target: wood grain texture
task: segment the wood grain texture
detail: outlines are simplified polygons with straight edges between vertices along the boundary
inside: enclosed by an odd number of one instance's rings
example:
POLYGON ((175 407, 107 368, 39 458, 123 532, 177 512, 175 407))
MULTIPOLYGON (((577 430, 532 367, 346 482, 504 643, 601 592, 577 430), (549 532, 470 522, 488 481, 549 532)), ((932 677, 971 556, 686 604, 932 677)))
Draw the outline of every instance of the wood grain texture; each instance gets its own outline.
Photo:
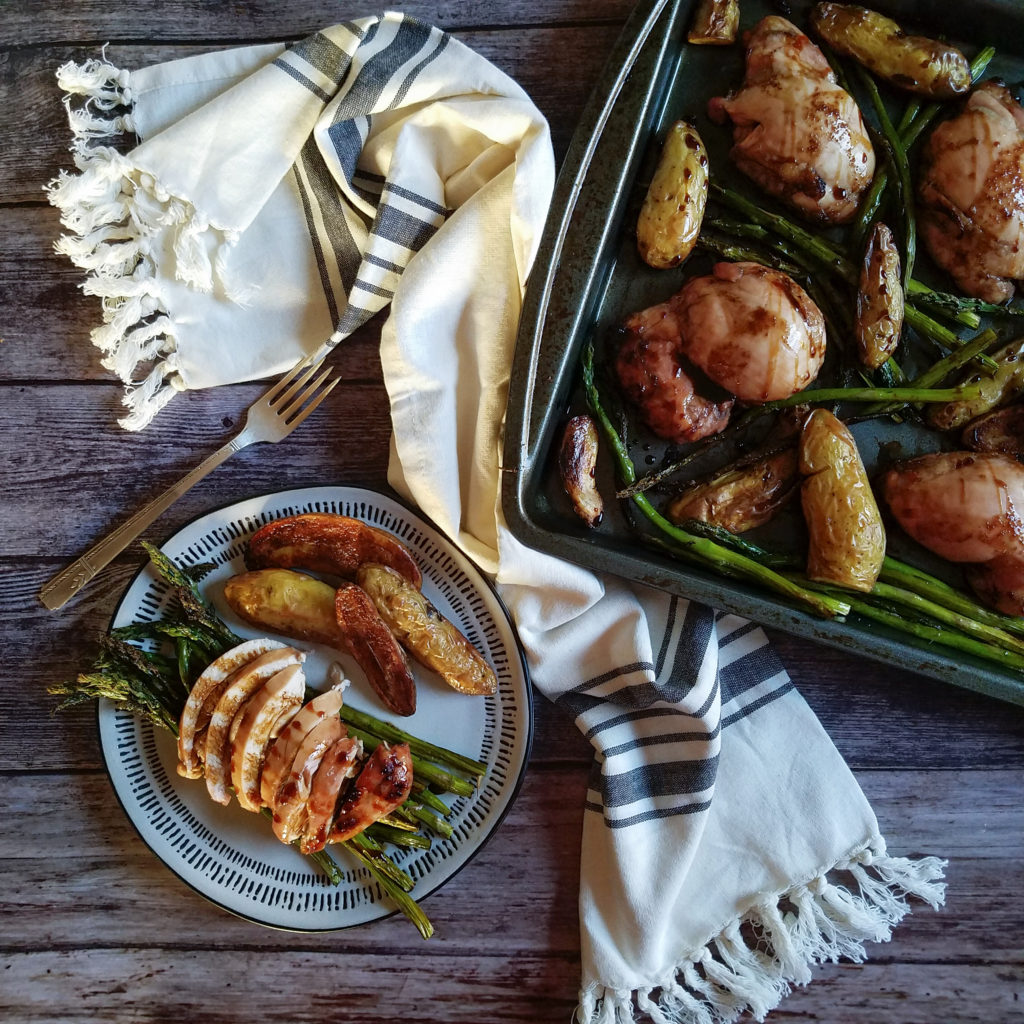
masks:
MULTIPOLYGON (((439 935, 425 944, 400 917, 349 931, 311 935, 274 932, 234 918, 184 886, 150 853, 121 812, 104 771, 91 707, 57 714, 47 689, 80 669, 141 562, 138 550, 125 552, 61 613, 46 612, 35 598, 43 581, 228 438, 262 385, 246 384, 181 396, 140 436, 115 427, 121 390, 88 344, 99 304, 80 293, 80 275, 51 248, 61 228, 42 188, 69 161, 67 124, 53 75, 58 63, 99 53, 129 68, 242 43, 297 39, 322 25, 366 12, 349 2, 254 0, 215 4, 175 0, 33 0, 4 6, 0 26, 0 381, 0 652, 0 763, 6 821, 0 833, 0 1019, 15 1024, 142 1021, 281 1022, 562 1022, 570 1020, 579 976, 577 901, 580 832, 591 748, 566 715, 538 695, 534 747, 522 793, 504 823, 476 859, 425 904, 439 935)), ((824 965, 769 1018, 827 1024, 956 1024, 1024 1021, 1024 872, 1019 851, 1024 830, 1024 710, 779 633, 772 639, 797 684, 854 770, 895 855, 933 854, 949 859, 947 906, 938 914, 918 908, 864 964, 824 965)), ((556 154, 561 157, 631 4, 628 0, 411 0, 405 10, 447 28, 521 82, 550 121, 556 154)), ((380 317, 348 341, 336 357, 346 379, 318 419, 285 443, 238 454, 178 503, 145 536, 159 542, 196 515, 255 494, 322 482, 385 488, 390 426, 377 349, 380 317)))

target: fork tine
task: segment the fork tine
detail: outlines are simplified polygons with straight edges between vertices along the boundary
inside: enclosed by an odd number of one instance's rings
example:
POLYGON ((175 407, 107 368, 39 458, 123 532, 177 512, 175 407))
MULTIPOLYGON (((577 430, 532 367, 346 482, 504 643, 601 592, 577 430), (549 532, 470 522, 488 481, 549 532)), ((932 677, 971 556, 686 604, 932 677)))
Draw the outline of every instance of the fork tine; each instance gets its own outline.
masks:
POLYGON ((295 389, 301 387, 312 373, 316 372, 316 365, 312 355, 306 355, 297 362, 287 374, 263 393, 263 400, 272 407, 275 401, 286 401, 295 393, 295 389))
POLYGON ((322 365, 322 360, 309 356, 300 362, 291 373, 292 381, 286 380, 281 381, 287 388, 278 388, 275 393, 266 398, 267 403, 274 411, 279 411, 281 407, 291 400, 296 393, 307 386, 308 382, 322 365))
POLYGON ((292 428, 298 426, 311 412, 315 410, 341 380, 340 376, 333 380, 317 394, 332 371, 328 367, 315 382, 311 385, 283 411, 278 414, 292 428), (303 403, 312 398, 303 409, 303 403))

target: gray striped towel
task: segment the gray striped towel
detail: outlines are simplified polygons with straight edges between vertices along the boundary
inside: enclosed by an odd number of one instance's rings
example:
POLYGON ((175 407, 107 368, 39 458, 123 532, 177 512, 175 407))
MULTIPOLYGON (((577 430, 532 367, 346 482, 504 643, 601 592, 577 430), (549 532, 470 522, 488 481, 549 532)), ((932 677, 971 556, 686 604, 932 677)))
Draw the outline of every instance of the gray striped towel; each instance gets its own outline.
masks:
POLYGON ((107 365, 130 382, 128 427, 141 427, 176 390, 271 374, 325 344, 335 344, 387 305, 380 352, 394 421, 390 481, 494 578, 516 621, 536 687, 572 715, 595 749, 582 836, 580 912, 583 953, 578 1020, 584 1024, 619 1024, 642 1012, 658 1023, 720 1024, 749 1011, 760 1019, 821 961, 863 957, 865 940, 886 940, 914 894, 935 906, 943 900, 942 861, 890 856, 859 786, 755 625, 701 605, 595 574, 524 547, 505 525, 500 502, 501 436, 517 320, 551 193, 553 160, 544 119, 517 85, 454 39, 396 13, 329 28, 292 47, 266 46, 206 55, 128 74, 101 60, 60 69, 75 132, 76 175, 64 175, 49 188, 70 232, 60 247, 89 273, 86 290, 103 298, 104 322, 93 334, 107 365), (135 130, 145 141, 127 153, 105 144, 105 135, 135 130))

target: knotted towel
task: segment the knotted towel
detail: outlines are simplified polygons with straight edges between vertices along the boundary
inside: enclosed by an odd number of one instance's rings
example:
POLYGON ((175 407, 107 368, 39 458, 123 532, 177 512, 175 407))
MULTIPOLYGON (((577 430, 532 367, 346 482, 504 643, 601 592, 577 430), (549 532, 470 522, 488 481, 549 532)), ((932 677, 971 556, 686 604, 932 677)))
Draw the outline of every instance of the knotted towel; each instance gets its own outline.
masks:
POLYGON ((545 121, 515 83, 446 34, 394 13, 328 28, 294 46, 261 46, 205 55, 127 74, 100 60, 61 68, 60 80, 79 100, 70 104, 78 174, 60 177, 49 189, 70 231, 59 247, 90 273, 85 289, 103 298, 105 323, 93 333, 107 365, 131 382, 142 364, 152 368, 129 394, 128 427, 140 428, 177 389, 274 374, 304 352, 337 342, 390 302, 381 355, 394 422, 390 481, 494 577, 516 621, 537 688, 572 714, 596 750, 582 838, 580 913, 583 955, 579 1021, 625 1022, 637 1008, 657 1022, 718 1023, 749 1011, 760 1018, 819 961, 864 956, 864 940, 883 940, 908 909, 907 894, 940 904, 942 862, 889 857, 870 808, 841 758, 773 655, 760 629, 731 615, 583 570, 525 548, 506 527, 499 500, 500 443, 516 327, 526 280, 552 191, 552 156, 545 121), (103 136, 133 130, 144 140, 127 154, 100 142, 103 136))

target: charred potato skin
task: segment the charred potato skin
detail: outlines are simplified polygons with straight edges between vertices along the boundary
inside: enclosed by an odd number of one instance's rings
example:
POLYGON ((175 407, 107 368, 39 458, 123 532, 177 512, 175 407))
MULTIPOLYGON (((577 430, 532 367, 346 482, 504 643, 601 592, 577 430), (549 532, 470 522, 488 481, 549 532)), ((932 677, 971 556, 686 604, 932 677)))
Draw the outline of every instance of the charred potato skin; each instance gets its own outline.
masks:
POLYGON ((698 5, 689 29, 687 39, 689 43, 697 45, 728 45, 735 42, 738 29, 740 9, 738 0, 702 0, 698 5))
POLYGON ((246 572, 233 577, 224 584, 224 597, 231 610, 254 627, 291 638, 324 644, 342 651, 348 651, 347 641, 337 622, 335 611, 335 588, 311 576, 289 569, 270 568, 246 572))
POLYGON ((964 95, 971 87, 970 66, 964 55, 956 48, 933 39, 906 34, 897 23, 876 12, 860 6, 834 3, 818 3, 812 11, 811 25, 815 33, 837 52, 853 58, 880 77, 899 87, 933 99, 948 99, 964 95))
POLYGON ((275 520, 258 529, 250 539, 247 550, 247 568, 254 569, 270 567, 289 568, 302 568, 337 576, 350 581, 355 579, 360 565, 370 562, 391 565, 416 587, 421 586, 421 573, 411 553, 399 539, 392 534, 352 517, 327 513, 308 513, 275 520))
POLYGON ((338 626, 345 633, 347 649, 363 671, 371 685, 386 706, 397 715, 408 716, 414 714, 416 707, 415 681, 411 673, 407 657, 367 593, 355 583, 343 583, 335 593, 335 610, 338 626))
POLYGON ((801 502, 809 534, 807 574, 810 579, 869 593, 877 580, 885 554, 886 538, 879 509, 853 436, 842 422, 825 409, 817 408, 808 419, 800 439, 801 502))
POLYGON ((494 672, 477 650, 455 625, 448 620, 416 589, 412 587, 394 570, 382 565, 365 565, 359 572, 358 583, 372 600, 378 612, 393 634, 418 662, 438 674, 455 690, 469 695, 491 695, 497 692, 497 680, 494 672))
POLYGON ((883 222, 878 222, 873 229, 867 245, 861 271, 856 302, 856 333, 860 362, 872 371, 883 365, 896 349, 900 339, 905 307, 899 252, 890 229, 883 222))
POLYGON ((577 515, 589 527, 598 527, 603 517, 603 501, 596 485, 595 474, 599 443, 597 426, 589 415, 579 415, 572 418, 566 425, 559 450, 558 463, 563 486, 577 515))
POLYGON ((936 429, 942 431, 961 430, 973 420, 994 409, 1010 403, 1024 388, 1024 336, 1013 340, 991 355, 998 365, 996 370, 990 374, 979 372, 972 373, 962 380, 960 384, 977 384, 982 391, 976 398, 930 406, 927 416, 928 422, 936 429))
POLYGON ((649 265, 657 269, 668 269, 679 265, 690 255, 697 241, 703 220, 708 194, 708 158, 704 144, 697 130, 683 120, 671 125, 663 144, 658 164, 644 200, 637 222, 637 244, 641 258, 649 265))
POLYGON ((688 489, 673 499, 667 507, 668 516, 676 525, 694 519, 720 527, 734 534, 744 533, 767 523, 795 494, 799 482, 797 453, 794 447, 769 454, 746 466, 731 471, 688 489))

